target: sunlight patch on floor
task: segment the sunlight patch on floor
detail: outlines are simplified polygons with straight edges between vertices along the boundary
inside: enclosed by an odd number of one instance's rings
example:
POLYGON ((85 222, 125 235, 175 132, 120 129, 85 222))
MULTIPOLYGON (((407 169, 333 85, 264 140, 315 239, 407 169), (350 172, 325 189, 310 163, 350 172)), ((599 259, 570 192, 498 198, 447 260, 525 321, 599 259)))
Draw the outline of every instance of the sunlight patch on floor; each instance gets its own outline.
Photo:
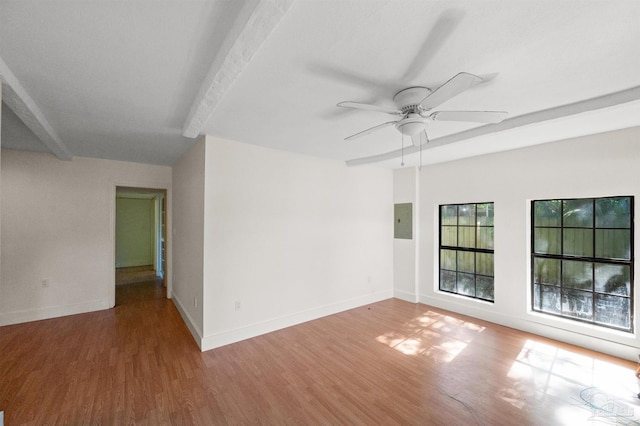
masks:
POLYGON ((523 347, 520 353, 514 362, 508 375, 511 378, 526 378, 534 381, 538 389, 548 391, 550 381, 554 376, 567 382, 588 386, 596 386, 606 389, 610 388, 619 389, 623 385, 635 394, 638 390, 635 376, 627 368, 554 346, 550 344, 528 340, 523 347))
POLYGON ((555 410, 554 415, 557 424, 569 425, 582 424, 593 424, 594 421, 607 423, 640 425, 640 402, 636 396, 639 390, 638 381, 631 369, 546 343, 533 340, 527 340, 506 375, 514 381, 511 388, 501 389, 498 396, 504 401, 520 409, 525 409, 528 405, 526 401, 532 398, 542 403, 549 398, 564 400, 566 404, 555 410))
POLYGON ((456 318, 430 311, 428 311, 404 324, 401 332, 388 332, 377 337, 376 341, 386 345, 406 355, 415 356, 425 356, 431 358, 440 363, 446 363, 451 361, 464 350, 470 341, 479 333, 483 331, 485 327, 456 318))

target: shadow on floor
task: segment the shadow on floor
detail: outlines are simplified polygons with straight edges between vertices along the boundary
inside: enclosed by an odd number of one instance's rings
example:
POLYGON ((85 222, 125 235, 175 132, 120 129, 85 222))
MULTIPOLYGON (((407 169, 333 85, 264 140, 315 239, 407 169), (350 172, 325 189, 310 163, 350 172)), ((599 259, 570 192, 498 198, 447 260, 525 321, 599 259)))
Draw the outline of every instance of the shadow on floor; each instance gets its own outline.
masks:
POLYGON ((136 303, 154 301, 166 299, 166 291, 162 279, 157 278, 155 279, 141 282, 119 285, 116 286, 116 306, 130 305, 136 303))

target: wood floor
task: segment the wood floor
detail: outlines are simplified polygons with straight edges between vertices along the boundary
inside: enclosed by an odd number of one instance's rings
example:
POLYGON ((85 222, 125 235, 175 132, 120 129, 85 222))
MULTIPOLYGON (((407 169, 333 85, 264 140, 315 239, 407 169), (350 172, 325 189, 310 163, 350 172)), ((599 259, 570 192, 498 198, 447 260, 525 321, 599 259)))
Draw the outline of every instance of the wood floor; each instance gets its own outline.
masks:
POLYGON ((116 279, 116 286, 120 285, 144 282, 157 279, 155 270, 152 264, 146 266, 128 267, 116 268, 115 281, 116 279))
POLYGON ((634 370, 635 364, 422 305, 392 299, 334 315, 203 353, 199 350, 171 301, 167 300, 159 281, 118 287, 116 309, 10 326, 0 327, 0 411, 4 411, 5 425, 80 424, 180 424, 367 425, 415 424, 420 425, 593 425, 595 420, 609 424, 640 424, 640 407, 634 370))

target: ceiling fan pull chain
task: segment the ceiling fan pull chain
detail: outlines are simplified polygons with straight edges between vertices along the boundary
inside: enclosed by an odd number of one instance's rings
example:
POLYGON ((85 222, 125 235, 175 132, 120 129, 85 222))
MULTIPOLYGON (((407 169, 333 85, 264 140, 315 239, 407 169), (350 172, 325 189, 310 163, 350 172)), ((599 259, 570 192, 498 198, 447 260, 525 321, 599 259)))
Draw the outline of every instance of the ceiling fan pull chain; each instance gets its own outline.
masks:
MULTIPOLYGON (((421 171, 422 167, 422 157, 423 145, 425 144, 421 144, 420 146, 419 159, 419 169, 418 167, 419 172, 421 171)), ((425 131, 425 136, 427 139, 428 142, 428 136, 427 138, 426 129, 425 131)), ((427 143, 426 141, 425 143, 427 143)))
POLYGON ((422 156, 423 146, 429 143, 428 133, 427 132, 425 128, 424 132, 425 136, 425 143, 420 145, 420 158, 419 171, 421 171, 422 165, 422 156))
POLYGON ((405 134, 401 133, 401 167, 404 167, 404 135, 405 134))

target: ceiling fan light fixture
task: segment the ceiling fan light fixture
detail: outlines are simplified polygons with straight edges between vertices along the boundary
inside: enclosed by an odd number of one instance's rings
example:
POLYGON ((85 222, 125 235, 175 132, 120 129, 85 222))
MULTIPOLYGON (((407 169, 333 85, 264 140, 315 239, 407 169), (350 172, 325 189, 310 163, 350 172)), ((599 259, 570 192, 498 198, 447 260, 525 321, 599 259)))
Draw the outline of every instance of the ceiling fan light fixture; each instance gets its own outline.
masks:
POLYGON ((422 117, 418 114, 409 114, 407 117, 397 122, 396 127, 398 131, 405 135, 410 136, 414 136, 425 130, 425 123, 426 119, 422 117))
POLYGON ((424 130, 424 125, 423 123, 415 122, 410 122, 412 123, 407 123, 398 126, 398 130, 403 134, 409 136, 413 136, 419 133, 423 130, 424 130))

